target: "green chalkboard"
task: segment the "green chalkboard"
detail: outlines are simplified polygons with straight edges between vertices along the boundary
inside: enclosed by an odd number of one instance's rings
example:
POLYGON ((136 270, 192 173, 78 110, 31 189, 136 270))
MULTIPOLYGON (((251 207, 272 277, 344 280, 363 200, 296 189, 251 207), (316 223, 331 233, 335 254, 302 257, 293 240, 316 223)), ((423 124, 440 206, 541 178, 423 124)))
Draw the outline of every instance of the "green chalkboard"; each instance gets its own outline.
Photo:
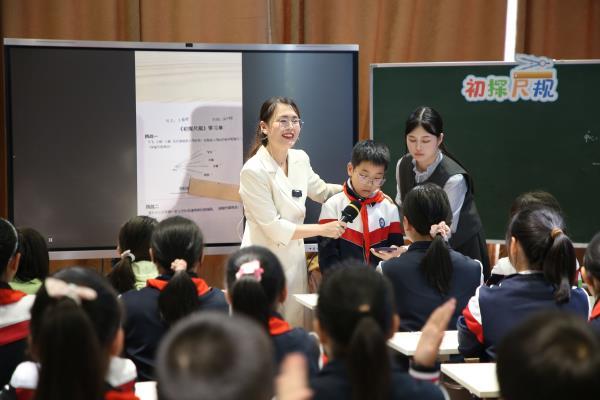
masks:
POLYGON ((514 198, 522 192, 538 189, 548 191, 557 197, 565 212, 570 236, 575 243, 587 243, 596 231, 600 231, 600 92, 600 59, 593 62, 555 62, 557 100, 552 102, 525 100, 486 101, 468 102, 461 92, 466 77, 510 76, 514 63, 463 63, 377 64, 371 66, 372 139, 386 143, 390 148, 394 167, 390 168, 384 191, 392 196, 396 195, 395 163, 406 151, 404 136, 404 124, 409 114, 419 105, 427 105, 439 110, 444 120, 445 141, 448 148, 467 168, 474 178, 476 202, 482 219, 488 240, 503 240, 510 206, 514 198))

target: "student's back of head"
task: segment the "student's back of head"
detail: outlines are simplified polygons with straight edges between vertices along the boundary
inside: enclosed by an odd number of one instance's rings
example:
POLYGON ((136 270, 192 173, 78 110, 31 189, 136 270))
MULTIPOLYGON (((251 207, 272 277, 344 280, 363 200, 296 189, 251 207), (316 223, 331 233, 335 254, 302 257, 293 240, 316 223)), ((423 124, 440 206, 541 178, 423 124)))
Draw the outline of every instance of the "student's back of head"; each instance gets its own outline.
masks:
POLYGON ((598 340, 582 318, 568 313, 556 311, 545 311, 532 317, 509 333, 498 346, 497 373, 502 397, 507 400, 547 400, 593 398, 600 374, 600 346, 598 340))
POLYGON ((134 288, 136 280, 132 266, 133 262, 146 261, 152 260, 149 253, 151 237, 157 222, 154 218, 146 216, 137 216, 128 220, 121 228, 119 232, 118 245, 118 249, 121 255, 121 259, 113 268, 108 277, 111 283, 119 293, 123 293, 134 288))
POLYGON ((435 235, 431 238, 431 231, 434 226, 438 226, 442 222, 449 227, 452 220, 452 211, 445 191, 436 184, 428 183, 414 187, 407 195, 402 204, 402 213, 412 227, 422 236, 429 236, 432 241, 422 261, 421 266, 428 283, 444 295, 449 292, 453 269, 448 246, 443 233, 438 229, 434 230, 435 235))
POLYGON ((285 288, 285 275, 279 259, 268 249, 258 246, 249 246, 241 249, 234 253, 227 262, 226 281, 233 312, 245 314, 255 320, 267 329, 270 315, 275 309, 277 304, 282 300, 285 288))
POLYGON ((49 270, 49 256, 46 241, 40 233, 34 229, 30 228, 19 228, 19 244, 21 256, 19 267, 15 276, 15 279, 21 282, 28 282, 36 279, 43 280, 48 276, 49 270))
POLYGON ((111 350, 120 346, 122 337, 119 333, 121 322, 122 311, 115 292, 106 279, 94 271, 86 268, 74 267, 59 271, 53 278, 48 278, 38 292, 31 311, 30 329, 32 353, 41 366, 39 380, 35 399, 90 399, 99 398, 104 391, 103 380, 108 367, 111 350))
POLYGON ((570 299, 570 288, 576 272, 576 259, 575 252, 572 242, 564 232, 564 221, 559 212, 546 208, 525 208, 513 217, 508 227, 506 240, 509 254, 513 254, 510 262, 519 270, 526 269, 542 271, 547 281, 556 285, 555 298, 558 304, 566 302, 570 299), (517 266, 521 263, 525 268, 517 266))
POLYGON ((321 330, 331 343, 332 358, 341 360, 347 366, 354 399, 387 399, 390 392, 391 373, 387 350, 387 338, 395 330, 393 308, 394 301, 391 286, 384 276, 358 263, 346 263, 343 268, 333 270, 324 280, 320 288, 316 315, 321 330))
POLYGON ((170 324, 198 309, 199 303, 196 286, 191 279, 199 266, 203 255, 203 235, 196 223, 183 217, 178 216, 168 218, 158 223, 152 234, 151 243, 152 258, 161 273, 172 277, 165 289, 161 291, 159 298, 159 309, 165 321, 170 324), (173 271, 172 264, 179 260, 180 265, 184 265, 184 269, 180 271, 173 271))
POLYGON ((383 166, 386 171, 390 161, 390 153, 388 147, 384 144, 375 142, 372 140, 365 140, 359 142, 353 147, 351 159, 351 163, 353 167, 356 167, 363 162, 368 162, 378 166, 383 166))
POLYGON ((248 399, 253 400, 267 400, 272 398, 274 370, 271 344, 265 332, 254 322, 241 316, 228 317, 222 314, 208 312, 189 316, 175 325, 162 341, 157 354, 157 379, 159 400, 195 400, 199 399, 226 400, 248 399))
POLYGON ((563 212, 558 201, 551 193, 543 191, 537 190, 535 191, 525 192, 518 196, 512 203, 510 211, 510 217, 512 217, 518 212, 527 208, 548 208, 560 214, 563 212))

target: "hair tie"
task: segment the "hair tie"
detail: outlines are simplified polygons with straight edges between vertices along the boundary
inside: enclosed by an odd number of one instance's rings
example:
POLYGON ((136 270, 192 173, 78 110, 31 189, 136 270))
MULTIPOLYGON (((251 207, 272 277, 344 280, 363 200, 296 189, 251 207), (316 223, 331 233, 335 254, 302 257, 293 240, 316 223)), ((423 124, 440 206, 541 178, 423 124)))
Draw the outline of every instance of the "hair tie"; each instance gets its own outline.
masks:
POLYGON ((49 296, 53 298, 58 298, 67 297, 73 300, 77 305, 81 305, 81 300, 95 300, 97 297, 97 292, 93 289, 88 287, 75 285, 56 278, 49 277, 45 279, 44 285, 49 296))
POLYGON ((430 231, 429 233, 432 238, 435 238, 436 235, 441 235, 444 240, 447 241, 451 230, 449 226, 447 225, 446 225, 445 221, 441 221, 441 222, 437 224, 431 225, 430 231))
POLYGON ((370 313, 371 309, 370 305, 368 304, 361 304, 358 308, 358 312, 362 314, 365 314, 370 313))
POLYGON ((132 263, 133 262, 135 261, 135 255, 129 250, 127 250, 122 253, 121 252, 120 258, 123 259, 126 257, 129 257, 132 263))
POLYGON ((173 270, 175 272, 186 271, 187 269, 187 263, 185 260, 181 259, 175 259, 171 264, 171 270, 173 270))
POLYGON ((555 227, 551 230, 550 235, 553 240, 560 234, 564 232, 560 229, 561 228, 555 227))
POLYGON ((245 276, 252 276, 256 281, 261 282, 262 276, 264 269, 260 267, 260 263, 258 260, 254 260, 242 264, 239 268, 235 275, 237 280, 245 276))

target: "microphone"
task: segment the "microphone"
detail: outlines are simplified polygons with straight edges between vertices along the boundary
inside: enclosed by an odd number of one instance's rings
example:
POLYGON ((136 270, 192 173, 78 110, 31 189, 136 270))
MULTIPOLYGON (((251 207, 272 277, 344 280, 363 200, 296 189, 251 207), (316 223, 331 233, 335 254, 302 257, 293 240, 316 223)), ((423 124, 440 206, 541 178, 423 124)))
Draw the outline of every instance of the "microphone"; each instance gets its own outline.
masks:
MULTIPOLYGON (((359 214, 362 207, 362 203, 358 200, 354 200, 347 205, 342 211, 339 221, 346 223, 351 223, 359 214)), ((329 245, 329 244, 332 239, 333 238, 327 237, 321 241, 321 245, 325 246, 329 245)))

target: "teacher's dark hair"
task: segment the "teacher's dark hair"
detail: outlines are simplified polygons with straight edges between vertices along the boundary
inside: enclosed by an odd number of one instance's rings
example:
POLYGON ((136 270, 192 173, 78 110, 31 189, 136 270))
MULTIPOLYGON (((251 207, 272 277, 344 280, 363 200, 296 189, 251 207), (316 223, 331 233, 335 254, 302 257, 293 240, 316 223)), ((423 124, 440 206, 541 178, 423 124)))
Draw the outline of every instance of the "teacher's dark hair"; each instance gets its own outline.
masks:
MULTIPOLYGON (((437 224, 443 221, 450 227, 452 220, 452 212, 446 192, 436 184, 429 183, 414 187, 406 196, 402 204, 402 213, 420 235, 428 235, 432 225, 437 224)), ((448 245, 441 235, 437 234, 432 241, 422 261, 420 266, 428 283, 442 295, 448 295, 453 271, 448 245)))
POLYGON ((260 122, 269 123, 273 115, 278 104, 290 105, 300 118, 300 111, 293 99, 286 97, 274 96, 265 101, 260 108, 259 119, 255 134, 255 141, 250 150, 247 157, 248 159, 255 155, 260 146, 266 146, 268 142, 268 137, 264 134, 260 125, 260 122))

